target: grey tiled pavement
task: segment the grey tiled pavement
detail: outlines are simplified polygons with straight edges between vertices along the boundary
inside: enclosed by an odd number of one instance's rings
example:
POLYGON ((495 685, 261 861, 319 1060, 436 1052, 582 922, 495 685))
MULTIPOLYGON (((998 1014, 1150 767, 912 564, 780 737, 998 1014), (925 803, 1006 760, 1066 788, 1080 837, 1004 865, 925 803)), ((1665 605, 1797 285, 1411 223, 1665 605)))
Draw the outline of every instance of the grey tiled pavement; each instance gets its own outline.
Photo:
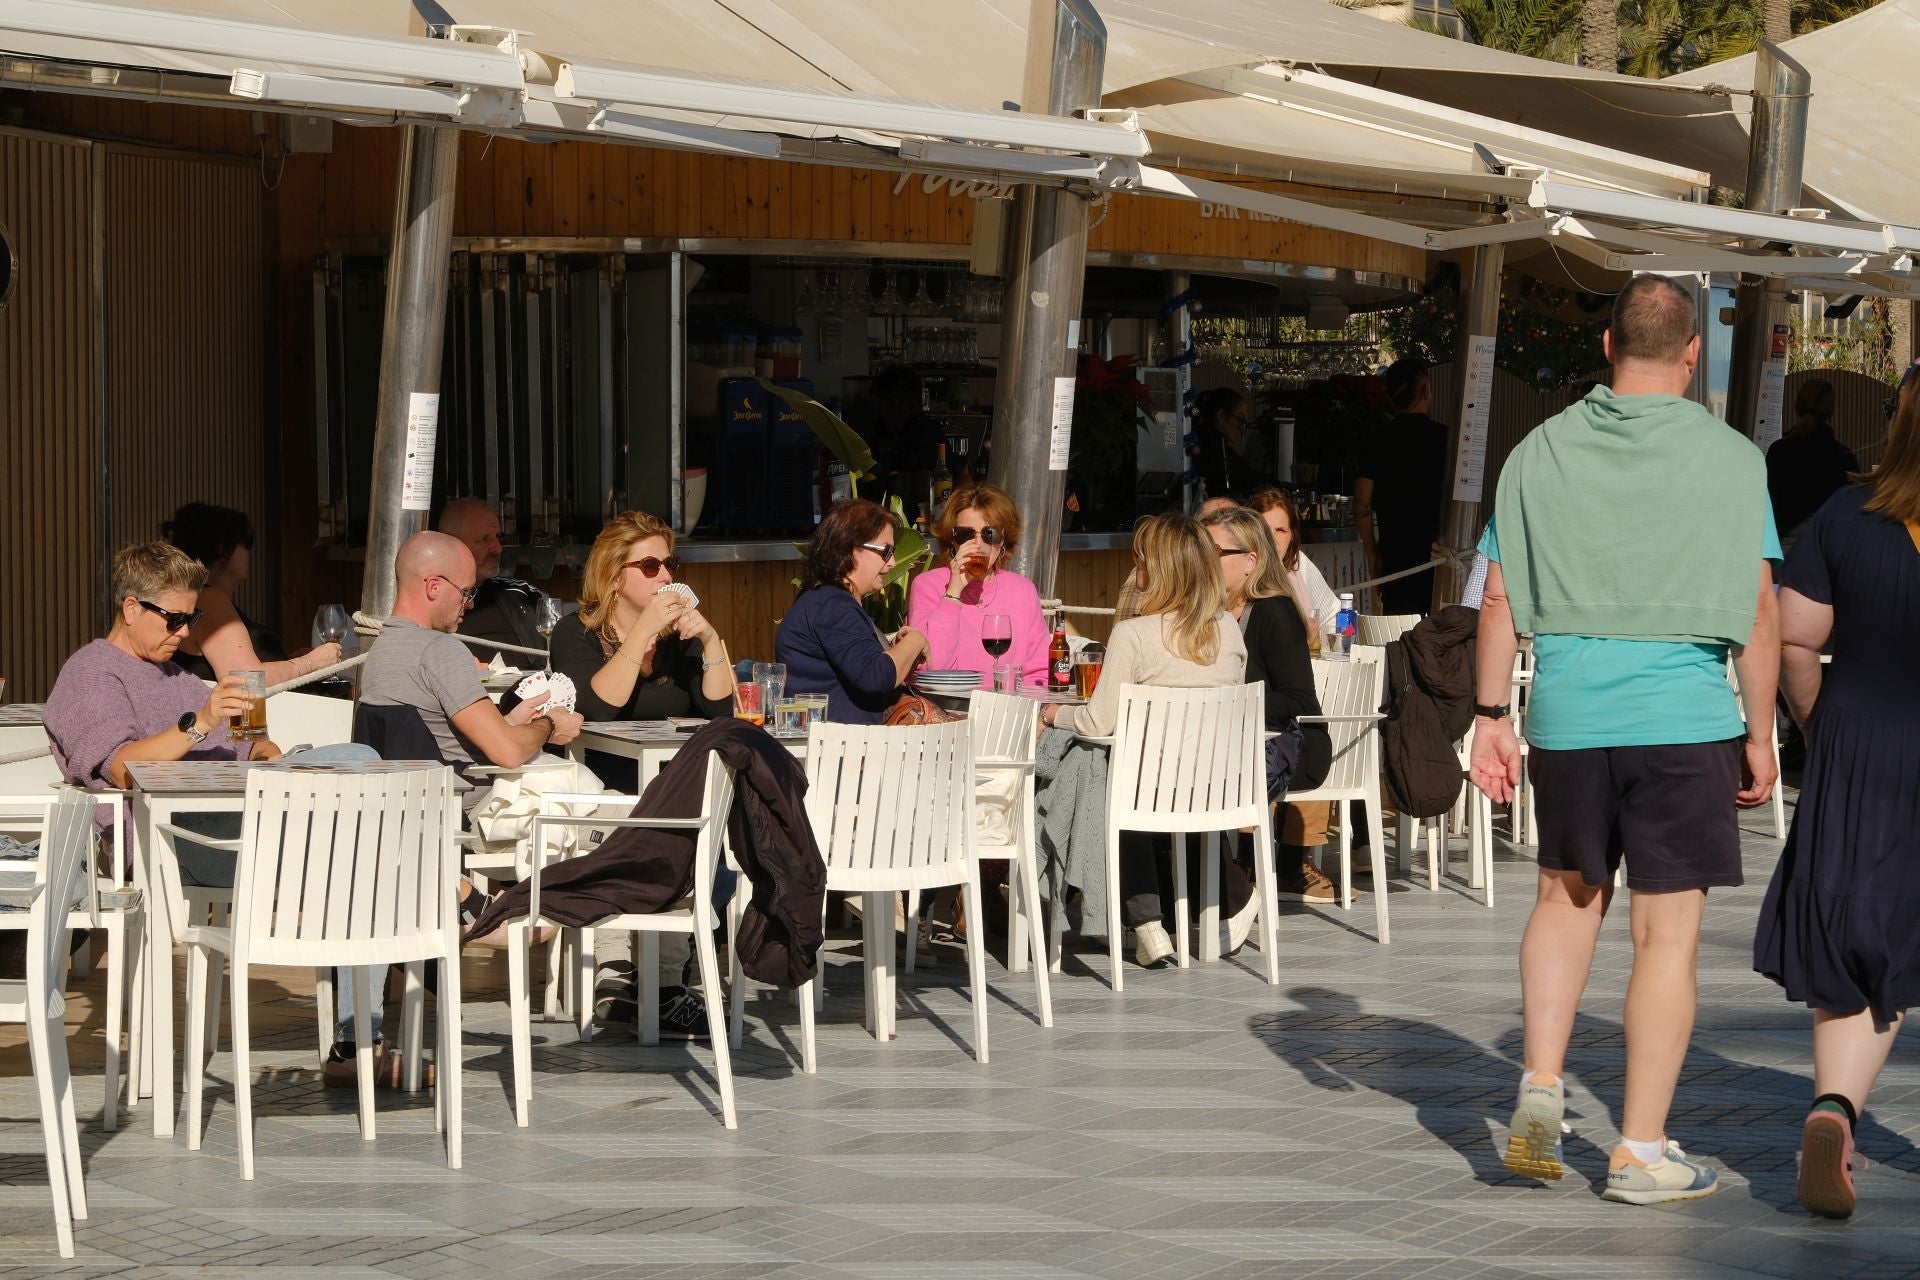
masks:
MULTIPOLYGON (((92 1219, 77 1225, 78 1259, 56 1258, 29 1081, 10 1074, 0 1092, 0 1273, 285 1277, 896 1277, 1070 1280, 1075 1277, 1566 1277, 1920 1276, 1920 1053, 1898 1049, 1861 1140, 1876 1166, 1861 1177, 1862 1212, 1847 1225, 1809 1220, 1793 1201, 1797 1129, 1810 1093, 1805 1015, 1748 970, 1753 918, 1778 845, 1756 834, 1747 843, 1749 888, 1713 895, 1701 954, 1701 1015, 1670 1132, 1721 1170, 1726 1189, 1705 1203, 1641 1210, 1598 1200, 1623 1067, 1619 1007, 1630 960, 1624 910, 1607 926, 1569 1079, 1573 1177, 1551 1188, 1507 1178, 1493 1144, 1518 1075, 1517 939, 1531 897, 1531 864, 1503 848, 1490 913, 1455 880, 1437 893, 1393 879, 1393 946, 1376 947, 1364 895, 1352 913, 1284 905, 1281 988, 1268 988, 1241 962, 1130 976, 1123 997, 1108 992, 1102 953, 1073 955, 1055 993, 1056 1028, 1036 1026, 1029 978, 992 968, 991 1063, 979 1066, 965 1047, 972 1026, 956 961, 903 980, 898 1042, 878 1045, 861 1028, 851 941, 834 943, 836 978, 816 1078, 796 1070, 796 1010, 767 990, 749 1001, 747 1049, 736 1060, 740 1130, 720 1127, 705 1048, 642 1048, 615 1034, 583 1047, 561 1026, 538 1027, 533 1126, 516 1130, 505 1093, 506 1027, 497 970, 469 963, 465 1169, 446 1170, 428 1101, 383 1094, 377 1143, 359 1142, 347 1100, 319 1089, 313 1068, 311 994, 257 987, 270 1027, 257 1042, 258 1181, 238 1180, 226 1054, 216 1059, 205 1150, 152 1138, 148 1107, 116 1135, 98 1132, 98 1066, 85 1066, 79 1083, 92 1219)), ((89 1017, 75 1053, 96 1060, 99 1022, 89 1017)))

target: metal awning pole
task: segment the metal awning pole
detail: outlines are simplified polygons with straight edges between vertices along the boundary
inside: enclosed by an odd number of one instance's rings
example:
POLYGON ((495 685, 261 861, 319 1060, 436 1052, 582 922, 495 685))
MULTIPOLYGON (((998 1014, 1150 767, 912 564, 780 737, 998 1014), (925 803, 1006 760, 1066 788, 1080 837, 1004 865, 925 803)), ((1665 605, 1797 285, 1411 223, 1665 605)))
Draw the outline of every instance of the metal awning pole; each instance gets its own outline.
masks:
MULTIPOLYGON (((1490 505, 1492 495, 1485 492, 1485 483, 1494 347, 1497 338, 1505 244, 1497 243, 1478 246, 1463 269, 1452 408, 1454 412, 1447 454, 1447 495, 1440 535, 1447 546, 1458 551, 1472 549, 1481 531, 1483 505, 1490 505)), ((1465 574, 1434 571, 1434 606, 1458 601, 1465 586, 1465 574)))
MULTIPOLYGON (((1033 581, 1044 599, 1054 592, 1064 500, 1065 470, 1051 468, 1057 389, 1069 394, 1076 364, 1068 330, 1079 317, 1084 284, 1089 216, 1086 197, 1056 188, 1024 185, 1017 192, 1007 253, 1006 324, 996 402, 990 482, 1011 494, 1027 529, 1009 567, 1033 581)), ((1023 104, 1027 111, 1063 116, 1099 107, 1107 32, 1087 0, 1032 0, 1023 104)))
MULTIPOLYGON (((1757 55, 1745 208, 1750 212, 1779 213, 1800 204, 1811 82, 1810 74, 1775 43, 1762 40, 1757 55)), ((1727 422, 1751 438, 1761 424, 1761 389, 1775 325, 1788 323, 1784 284, 1773 278, 1743 277, 1738 285, 1728 385, 1727 422)), ((1774 433, 1780 428, 1775 408, 1770 419, 1774 433)))
POLYGON ((395 596, 394 559, 402 541, 425 526, 433 470, 432 431, 420 431, 421 422, 436 430, 460 133, 454 129, 411 125, 403 127, 386 293, 361 610, 374 617, 389 616, 395 596), (409 493, 406 480, 412 453, 427 455, 412 459, 417 477, 423 468, 428 484, 409 493))

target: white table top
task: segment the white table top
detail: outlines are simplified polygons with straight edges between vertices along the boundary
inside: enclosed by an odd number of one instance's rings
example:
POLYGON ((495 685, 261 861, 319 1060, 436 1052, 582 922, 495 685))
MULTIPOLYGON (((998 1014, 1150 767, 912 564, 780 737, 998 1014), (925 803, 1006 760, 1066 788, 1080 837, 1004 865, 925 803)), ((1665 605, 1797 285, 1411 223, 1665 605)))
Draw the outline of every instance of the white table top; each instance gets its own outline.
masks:
MULTIPOLYGON (((294 764, 245 760, 188 760, 172 761, 130 761, 125 765, 135 790, 151 794, 236 795, 245 792, 247 775, 256 768, 279 769, 287 771, 363 775, 382 775, 440 766, 440 761, 377 761, 294 764)), ((470 790, 470 785, 456 775, 454 780, 457 791, 470 790)))
POLYGON ((23 703, 0 705, 0 727, 37 727, 43 725, 45 704, 23 703))

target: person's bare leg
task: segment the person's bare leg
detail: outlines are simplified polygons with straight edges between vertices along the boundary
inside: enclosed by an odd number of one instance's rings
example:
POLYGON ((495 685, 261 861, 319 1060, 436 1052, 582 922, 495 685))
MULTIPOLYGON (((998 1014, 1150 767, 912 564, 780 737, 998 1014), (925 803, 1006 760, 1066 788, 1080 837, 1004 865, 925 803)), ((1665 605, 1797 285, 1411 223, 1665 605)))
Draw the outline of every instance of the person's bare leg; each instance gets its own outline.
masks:
POLYGON ((1633 892, 1631 903, 1631 921, 1635 952, 1633 971, 1627 991, 1623 1021, 1627 1055, 1626 1087, 1621 1136, 1635 1142, 1660 1142, 1693 1026, 1696 1000, 1696 963, 1699 931, 1706 895, 1704 889, 1667 892, 1633 892))
POLYGON ((1539 1084, 1552 1084, 1565 1074, 1565 1059, 1575 1016, 1590 973, 1599 931, 1611 896, 1611 887, 1585 885, 1578 872, 1541 870, 1536 903, 1523 936, 1520 957, 1522 983, 1526 1069, 1539 1084))
POLYGON ((1821 1010, 1815 1012, 1813 1037, 1816 1097, 1833 1093, 1845 1097, 1853 1105, 1856 1115, 1864 1114, 1869 1094, 1890 1053, 1903 1019, 1900 1015, 1885 1027, 1878 1027, 1870 1009, 1843 1015, 1821 1010))

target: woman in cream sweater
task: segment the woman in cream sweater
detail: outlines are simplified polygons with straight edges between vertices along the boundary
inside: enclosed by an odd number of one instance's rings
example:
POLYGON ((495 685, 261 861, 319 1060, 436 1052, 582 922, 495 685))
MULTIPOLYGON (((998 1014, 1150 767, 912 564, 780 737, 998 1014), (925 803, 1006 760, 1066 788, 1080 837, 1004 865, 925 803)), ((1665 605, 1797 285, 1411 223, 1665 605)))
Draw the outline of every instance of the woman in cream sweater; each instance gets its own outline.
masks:
MULTIPOLYGON (((1180 513, 1165 513, 1143 520, 1135 529, 1133 544, 1136 584, 1143 593, 1142 615, 1116 624, 1109 639, 1103 670, 1093 696, 1083 707, 1046 706, 1041 713, 1045 723, 1086 736, 1105 737, 1115 729, 1121 687, 1130 684, 1177 688, 1223 687, 1244 682, 1247 652, 1236 621, 1225 610, 1224 587, 1214 543, 1194 518, 1180 513)), ((1175 952, 1164 923, 1154 836, 1128 831, 1121 836, 1120 864, 1124 919, 1135 935, 1137 960, 1145 967, 1158 967, 1175 952)))

